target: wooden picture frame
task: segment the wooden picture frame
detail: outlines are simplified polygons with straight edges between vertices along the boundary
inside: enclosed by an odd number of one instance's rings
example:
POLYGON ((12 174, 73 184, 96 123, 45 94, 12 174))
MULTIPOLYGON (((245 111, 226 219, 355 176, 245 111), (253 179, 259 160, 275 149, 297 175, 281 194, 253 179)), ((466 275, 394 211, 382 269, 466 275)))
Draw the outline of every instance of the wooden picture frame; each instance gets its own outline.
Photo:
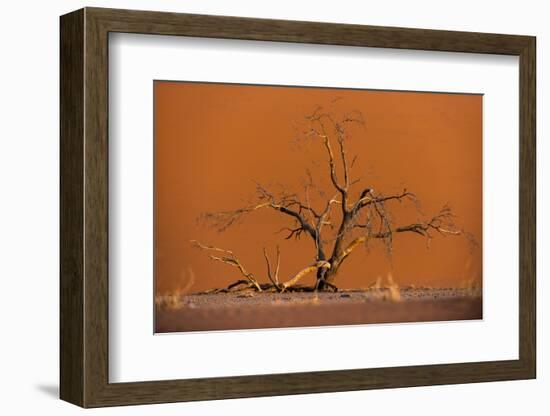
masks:
POLYGON ((83 407, 92 407, 312 393, 536 378, 536 299, 535 254, 536 250, 535 107, 536 41, 534 37, 524 36, 275 20, 92 8, 86 8, 62 16, 60 22, 61 37, 60 52, 61 77, 60 106, 61 159, 60 326, 60 395, 62 399, 83 407), (520 196, 519 341, 519 359, 515 360, 298 373, 123 383, 110 383, 108 377, 108 103, 108 36, 111 32, 286 42, 510 55, 519 56, 520 184, 518 192, 520 196))

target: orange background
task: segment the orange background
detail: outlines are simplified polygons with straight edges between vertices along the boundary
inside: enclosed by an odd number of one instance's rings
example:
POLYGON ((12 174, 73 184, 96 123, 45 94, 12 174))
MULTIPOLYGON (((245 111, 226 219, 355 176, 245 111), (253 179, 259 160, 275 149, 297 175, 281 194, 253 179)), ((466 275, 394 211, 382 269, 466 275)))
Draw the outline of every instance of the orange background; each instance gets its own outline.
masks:
MULTIPOLYGON (((329 181, 326 152, 319 142, 310 142, 297 146, 295 140, 306 115, 311 114, 318 105, 328 109, 334 99, 339 98, 334 106, 346 111, 360 110, 366 120, 365 128, 351 126, 348 153, 359 155, 352 174, 363 179, 354 188, 353 198, 367 186, 382 194, 400 193, 405 187, 419 198, 425 218, 434 214, 447 202, 452 208, 458 225, 472 234, 479 244, 473 248, 465 238, 435 236, 428 249, 425 238, 413 233, 395 234, 393 256, 388 258, 381 242, 370 243, 369 249, 358 248, 341 267, 335 284, 341 288, 365 287, 391 271, 396 283, 458 288, 470 279, 481 282, 482 249, 482 95, 426 93, 174 82, 156 81, 155 85, 156 217, 155 231, 156 293, 185 288, 189 292, 225 286, 241 277, 236 269, 209 259, 207 254, 192 247, 190 240, 196 240, 234 251, 246 268, 262 282, 267 282, 265 261, 262 252, 264 246, 274 256, 276 246, 280 244, 281 254, 280 280, 286 280, 315 260, 313 241, 306 234, 299 240, 284 240, 285 234, 276 231, 293 225, 291 218, 271 210, 262 210, 248 215, 243 222, 221 233, 196 221, 202 212, 229 210, 245 206, 254 194, 256 181, 274 190, 279 183, 289 191, 302 193, 306 167, 310 169, 317 185, 334 194, 329 181)), ((408 224, 421 218, 412 204, 389 204, 396 225, 408 224)), ((312 205, 320 209, 321 205, 313 197, 312 205)), ((303 283, 313 283, 313 273, 303 283)))

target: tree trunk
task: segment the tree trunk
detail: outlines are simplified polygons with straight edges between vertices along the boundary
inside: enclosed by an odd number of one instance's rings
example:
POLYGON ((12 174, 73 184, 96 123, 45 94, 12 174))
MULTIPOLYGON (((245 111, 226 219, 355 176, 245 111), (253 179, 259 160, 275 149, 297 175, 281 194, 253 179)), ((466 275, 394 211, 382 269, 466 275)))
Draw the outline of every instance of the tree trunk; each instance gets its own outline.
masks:
POLYGON ((315 291, 322 291, 326 290, 325 280, 324 277, 326 274, 327 269, 323 269, 319 268, 317 271, 317 277, 316 282, 315 291))
POLYGON ((333 282, 337 275, 339 269, 342 264, 347 257, 347 255, 342 255, 338 256, 334 255, 328 260, 327 260, 330 264, 330 268, 323 269, 319 269, 317 273, 317 277, 316 290, 320 291, 332 289, 334 290, 336 287, 333 282))
POLYGON ((337 273, 337 271, 340 265, 340 261, 330 261, 331 267, 327 269, 325 268, 319 268, 317 272, 317 278, 315 290, 320 291, 335 290, 336 288, 333 283, 332 283, 337 273))

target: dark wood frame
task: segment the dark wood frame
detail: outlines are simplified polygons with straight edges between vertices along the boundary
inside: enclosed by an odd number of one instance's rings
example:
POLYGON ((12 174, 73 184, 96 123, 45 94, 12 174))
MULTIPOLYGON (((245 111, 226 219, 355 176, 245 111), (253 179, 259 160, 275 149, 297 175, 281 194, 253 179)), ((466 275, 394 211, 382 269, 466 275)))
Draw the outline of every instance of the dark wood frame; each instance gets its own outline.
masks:
POLYGON ((85 8, 63 16, 60 20, 61 38, 61 80, 60 103, 61 154, 60 331, 60 395, 63 400, 85 407, 90 407, 341 391, 536 378, 536 298, 535 254, 536 244, 535 171, 536 41, 534 37, 522 36, 321 23, 91 8, 85 8), (512 55, 520 56, 520 141, 520 175, 519 360, 281 374, 126 383, 109 383, 108 376, 108 64, 108 36, 109 32, 117 32, 357 46, 512 55))

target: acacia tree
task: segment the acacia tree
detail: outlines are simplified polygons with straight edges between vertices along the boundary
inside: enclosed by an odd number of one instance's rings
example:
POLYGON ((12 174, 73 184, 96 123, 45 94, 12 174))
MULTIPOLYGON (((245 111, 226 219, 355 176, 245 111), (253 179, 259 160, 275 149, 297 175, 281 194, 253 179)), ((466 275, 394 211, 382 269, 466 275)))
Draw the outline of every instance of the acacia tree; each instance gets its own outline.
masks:
POLYGON ((264 253, 269 283, 260 283, 254 275, 247 271, 233 252, 192 240, 196 247, 210 252, 211 259, 222 262, 237 268, 244 279, 238 280, 221 291, 234 290, 239 287, 261 291, 313 290, 317 291, 336 290, 335 279, 342 264, 360 245, 375 241, 381 241, 390 255, 394 237, 402 233, 415 233, 430 241, 436 233, 443 236, 465 234, 454 224, 452 211, 448 205, 443 205, 440 211, 433 215, 408 224, 396 224, 390 210, 391 204, 409 202, 421 217, 419 202, 415 194, 405 189, 398 193, 386 195, 369 187, 359 187, 360 178, 352 178, 352 169, 357 161, 357 154, 350 160, 347 151, 347 145, 351 137, 349 125, 365 126, 364 118, 359 111, 353 111, 338 117, 331 111, 318 107, 313 113, 305 117, 306 128, 301 132, 301 139, 311 141, 323 147, 326 155, 326 170, 332 192, 318 191, 321 199, 317 204, 311 203, 310 193, 315 186, 310 170, 306 170, 307 179, 302 197, 296 193, 291 193, 283 189, 276 192, 256 182, 256 193, 249 204, 236 209, 202 214, 200 219, 221 233, 244 220, 246 216, 261 210, 270 210, 276 215, 282 215, 288 218, 290 227, 282 229, 287 232, 286 239, 299 238, 303 236, 310 238, 315 249, 315 260, 286 281, 279 281, 280 250, 277 246, 276 265, 274 269, 264 247, 264 253), (316 272, 316 283, 312 288, 298 285, 303 276, 316 272))

